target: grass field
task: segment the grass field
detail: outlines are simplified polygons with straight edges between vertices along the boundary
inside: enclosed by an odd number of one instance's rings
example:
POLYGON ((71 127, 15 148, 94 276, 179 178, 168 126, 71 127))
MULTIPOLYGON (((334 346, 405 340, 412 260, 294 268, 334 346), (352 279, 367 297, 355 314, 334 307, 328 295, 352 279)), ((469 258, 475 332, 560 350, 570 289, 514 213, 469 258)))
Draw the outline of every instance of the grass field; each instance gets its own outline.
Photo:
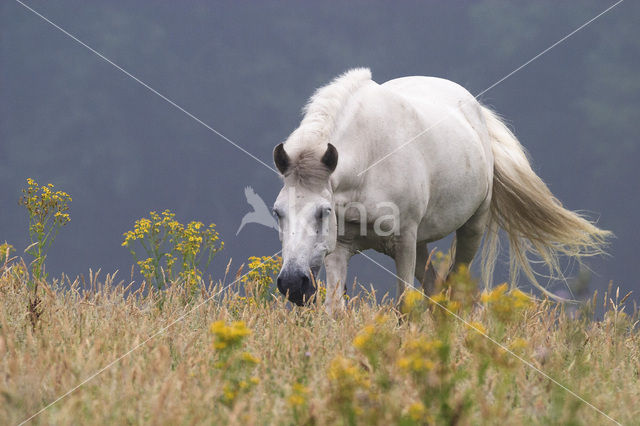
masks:
POLYGON ((455 275, 435 299, 440 307, 410 292, 400 313, 393 305, 376 303, 374 295, 365 292, 349 301, 345 314, 335 318, 327 316, 320 307, 292 308, 268 292, 259 276, 219 294, 223 282, 193 293, 176 284, 163 292, 145 289, 133 293, 111 277, 94 276, 63 285, 58 281, 40 282, 37 289, 29 287, 25 265, 15 261, 4 266, 0 278, 0 424, 16 424, 28 418, 100 370, 109 367, 31 420, 37 424, 518 424, 612 424, 601 411, 622 424, 640 424, 640 338, 636 324, 638 312, 623 313, 623 297, 615 292, 597 297, 570 316, 563 307, 547 301, 532 301, 520 292, 508 292, 504 286, 482 295, 464 270, 455 275), (607 299, 605 318, 595 322, 592 312, 607 299), (585 400, 580 399, 534 370, 533 365, 585 400), (485 333, 512 353, 486 339, 485 333), (460 315, 458 320, 441 307, 460 315), (516 355, 531 363, 528 367, 516 355))

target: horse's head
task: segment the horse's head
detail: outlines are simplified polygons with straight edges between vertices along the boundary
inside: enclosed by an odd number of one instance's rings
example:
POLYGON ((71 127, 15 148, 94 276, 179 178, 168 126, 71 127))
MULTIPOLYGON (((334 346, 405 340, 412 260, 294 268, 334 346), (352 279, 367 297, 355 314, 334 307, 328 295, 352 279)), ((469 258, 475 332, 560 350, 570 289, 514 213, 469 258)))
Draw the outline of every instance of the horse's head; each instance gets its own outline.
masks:
POLYGON ((332 192, 329 180, 331 174, 337 166, 338 156, 337 149, 329 143, 325 152, 303 151, 289 157, 282 143, 274 149, 274 162, 284 178, 284 185, 274 205, 274 211, 279 221, 279 232, 282 245, 283 265, 277 279, 277 286, 280 292, 286 295, 295 304, 302 305, 312 299, 316 290, 314 280, 324 260, 324 256, 335 248, 337 231, 332 192))

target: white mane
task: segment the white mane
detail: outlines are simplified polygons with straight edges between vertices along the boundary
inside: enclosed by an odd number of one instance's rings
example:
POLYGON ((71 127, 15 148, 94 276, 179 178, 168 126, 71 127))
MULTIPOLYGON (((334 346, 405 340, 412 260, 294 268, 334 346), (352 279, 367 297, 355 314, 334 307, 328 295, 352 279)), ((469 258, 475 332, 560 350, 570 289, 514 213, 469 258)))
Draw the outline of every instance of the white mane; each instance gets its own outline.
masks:
POLYGON ((354 68, 340 75, 327 85, 317 89, 304 108, 304 117, 300 125, 287 141, 285 147, 290 156, 295 157, 304 151, 317 151, 323 153, 336 127, 340 115, 352 94, 354 93, 367 82, 371 80, 371 71, 367 68, 354 68))

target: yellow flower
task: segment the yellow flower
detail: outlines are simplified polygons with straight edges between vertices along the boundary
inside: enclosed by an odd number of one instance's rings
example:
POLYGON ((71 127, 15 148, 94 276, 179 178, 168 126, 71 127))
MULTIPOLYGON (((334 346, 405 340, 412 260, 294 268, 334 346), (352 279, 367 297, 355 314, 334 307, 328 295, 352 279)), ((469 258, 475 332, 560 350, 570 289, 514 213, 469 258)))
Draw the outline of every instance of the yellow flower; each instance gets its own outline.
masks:
POLYGON ((424 299, 424 295, 420 292, 416 290, 409 290, 403 295, 402 312, 405 313, 410 314, 423 304, 424 299))
POLYGON ((242 277, 241 281, 245 283, 252 282, 262 286, 271 284, 275 276, 279 270, 282 264, 282 259, 278 256, 274 256, 270 257, 266 256, 260 257, 251 256, 249 259, 248 266, 250 270, 246 275, 242 277))
POLYGON ((259 364, 260 362, 260 360, 256 357, 251 354, 252 353, 247 352, 243 352, 241 355, 241 359, 247 363, 252 364, 259 364))
POLYGON ((309 393, 309 389, 307 387, 302 384, 298 382, 295 382, 293 386, 293 390, 299 393, 303 394, 307 394, 309 393))
POLYGON ((172 281, 179 278, 192 295, 201 283, 202 276, 201 263, 207 267, 217 252, 222 249, 223 243, 215 229, 215 225, 211 224, 206 231, 202 222, 190 221, 186 226, 175 220, 175 214, 169 210, 165 210, 160 214, 155 211, 151 211, 148 218, 143 217, 135 221, 133 229, 124 233, 121 245, 129 248, 133 256, 137 257, 133 242, 138 241, 148 256, 152 256, 156 272, 163 268, 164 272, 161 277, 156 277, 155 284, 160 287, 164 285, 165 281, 172 281), (176 261, 180 259, 181 270, 176 270, 176 261))
POLYGON ((31 223, 40 224, 36 227, 32 225, 30 232, 44 234, 45 223, 50 230, 58 226, 64 225, 70 221, 70 217, 68 213, 68 206, 72 199, 66 192, 60 191, 53 191, 54 186, 50 184, 40 187, 33 179, 27 178, 28 188, 22 190, 23 194, 20 203, 28 209, 31 223), (54 219, 51 224, 50 218, 54 219))
POLYGON ((510 294, 514 301, 514 306, 518 309, 523 308, 527 308, 533 305, 533 302, 531 297, 518 289, 514 289, 510 294))
POLYGON ((376 331, 375 327, 372 325, 366 325, 354 339, 352 345, 358 349, 362 350, 366 350, 373 343, 373 339, 375 335, 376 331))
POLYGON ((298 394, 293 394, 289 396, 288 401, 290 405, 294 407, 303 405, 306 403, 306 399, 302 396, 298 394))
POLYGON ((420 402, 415 402, 409 406, 408 411, 409 416, 415 421, 417 421, 424 420, 426 416, 427 412, 427 410, 425 406, 420 402))
POLYGON ((383 355, 388 347, 388 343, 392 338, 392 333, 384 326, 389 320, 389 316, 384 314, 377 314, 372 324, 365 325, 355 337, 352 342, 353 346, 365 355, 372 364, 376 364, 383 355))
POLYGON ((327 374, 329 381, 337 388, 339 392, 348 396, 353 396, 354 392, 359 388, 367 388, 371 385, 369 379, 363 370, 353 361, 338 355, 331 362, 327 374))
POLYGON ((435 363, 432 361, 427 359, 423 359, 416 356, 409 357, 402 357, 398 359, 397 364, 399 368, 408 372, 420 373, 432 370, 435 366, 435 363))
POLYGON ((1 244, 0 245, 0 255, 10 254, 10 253, 14 251, 14 247, 10 244, 6 243, 6 240, 5 243, 1 244))
POLYGON ((224 400, 228 403, 232 403, 235 399, 237 395, 237 392, 233 390, 233 389, 229 384, 225 384, 223 388, 223 396, 224 400))
POLYGON ((8 260, 11 254, 14 250, 13 246, 5 242, 6 243, 0 244, 0 264, 1 264, 8 260))
POLYGON ((245 337, 251 334, 251 332, 242 321, 237 322, 227 325, 224 321, 220 320, 211 324, 210 329, 211 333, 214 334, 214 348, 220 350, 239 344, 245 337))
POLYGON ((292 393, 288 399, 289 404, 293 407, 297 407, 305 405, 307 401, 307 396, 309 393, 309 389, 301 383, 295 382, 292 387, 292 393))
POLYGON ((489 291, 491 292, 483 291, 481 298, 482 303, 489 303, 494 302, 500 300, 506 292, 508 288, 508 283, 504 283, 489 291))
POLYGON ((528 295, 517 289, 507 292, 509 286, 505 283, 489 291, 484 291, 481 296, 481 300, 486 306, 490 313, 497 317, 500 321, 508 321, 514 318, 515 315, 528 308, 533 306, 533 301, 528 295))
POLYGON ((140 261, 137 262, 138 265, 142 274, 147 280, 151 280, 155 275, 156 271, 155 270, 155 266, 152 258, 147 258, 147 259, 140 261))
POLYGON ((31 243, 28 252, 36 258, 31 267, 35 277, 40 277, 43 273, 44 261, 48 249, 57 234, 58 228, 67 224, 71 220, 68 211, 71 198, 67 193, 53 190, 53 184, 48 184, 40 187, 32 178, 27 179, 28 188, 22 190, 23 194, 19 203, 27 209, 29 216, 29 231, 31 243))
POLYGON ((422 337, 408 341, 404 348, 404 356, 400 357, 397 362, 397 366, 402 370, 408 373, 419 374, 425 373, 435 368, 436 364, 432 359, 437 359, 438 351, 442 346, 441 340, 431 340, 422 337))
POLYGON ((515 338, 509 345, 509 349, 514 352, 517 353, 524 353, 528 346, 528 342, 525 339, 521 338, 515 338))
POLYGON ((451 300, 449 295, 445 290, 431 297, 431 301, 435 304, 431 306, 432 312, 437 319, 443 320, 447 320, 451 319, 452 313, 457 314, 461 307, 461 302, 455 300, 451 300))
POLYGON ((475 321, 469 323, 469 326, 479 332, 483 334, 487 334, 487 331, 483 324, 479 322, 475 321))

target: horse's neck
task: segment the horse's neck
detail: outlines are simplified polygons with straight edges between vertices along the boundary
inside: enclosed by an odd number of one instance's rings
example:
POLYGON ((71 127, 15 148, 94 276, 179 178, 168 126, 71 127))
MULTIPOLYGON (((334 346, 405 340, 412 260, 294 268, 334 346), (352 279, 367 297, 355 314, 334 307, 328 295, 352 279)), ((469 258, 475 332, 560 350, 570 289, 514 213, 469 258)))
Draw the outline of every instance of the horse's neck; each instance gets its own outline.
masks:
MULTIPOLYGON (((330 187, 335 201, 348 202, 355 201, 362 185, 364 176, 358 176, 359 171, 366 169, 367 165, 364 155, 360 155, 354 150, 355 146, 343 147, 338 162, 338 166, 330 178, 330 187)), ((342 148, 337 147, 339 154, 342 148)))

